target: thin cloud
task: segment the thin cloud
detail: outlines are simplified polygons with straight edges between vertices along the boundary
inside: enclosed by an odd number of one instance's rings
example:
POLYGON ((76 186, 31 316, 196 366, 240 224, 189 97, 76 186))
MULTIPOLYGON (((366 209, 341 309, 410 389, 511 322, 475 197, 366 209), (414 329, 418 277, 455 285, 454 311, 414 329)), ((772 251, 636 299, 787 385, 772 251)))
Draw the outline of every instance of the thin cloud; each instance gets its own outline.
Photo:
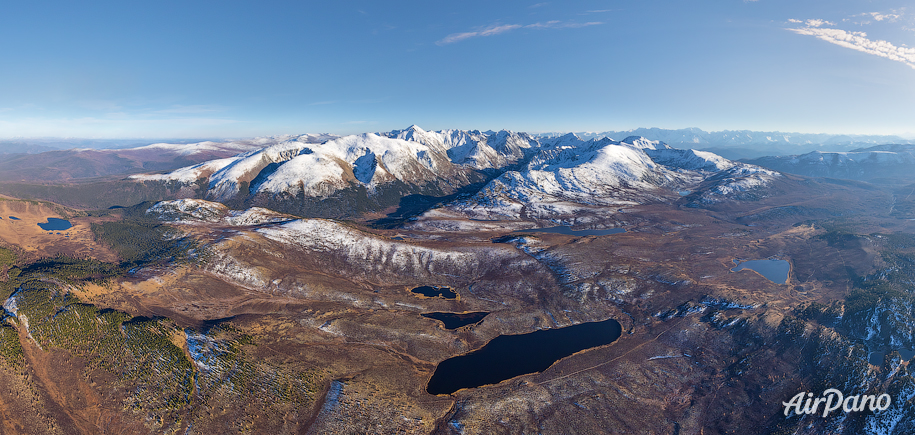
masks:
POLYGON ((479 31, 458 33, 452 34, 435 43, 438 45, 442 45, 449 44, 475 37, 492 36, 522 27, 523 26, 513 24, 511 25, 493 25, 479 31))
POLYGON ((877 21, 882 21, 886 20, 889 22, 894 22, 898 20, 903 15, 894 13, 884 14, 877 12, 872 12, 868 14, 870 15, 877 21))
POLYGON ((552 21, 535 23, 526 25, 514 24, 502 24, 492 25, 477 31, 457 33, 451 34, 435 43, 439 46, 459 42, 470 38, 492 36, 522 28, 539 29, 543 29, 552 28, 556 29, 567 28, 579 28, 589 26, 604 24, 603 22, 588 22, 584 23, 572 22, 565 22, 554 20, 552 21))
POLYGON ((536 23, 524 26, 524 28, 533 28, 537 29, 550 28, 579 28, 588 26, 604 24, 603 22, 588 22, 584 23, 568 22, 562 22, 553 20, 555 21, 549 21, 545 23, 536 23))
POLYGON ((824 25, 828 25, 833 26, 837 24, 826 20, 816 19, 809 19, 805 21, 796 19, 789 19, 788 22, 795 24, 803 24, 808 27, 812 27, 816 28, 821 27, 824 25))
POLYGON ((894 23, 906 17, 905 8, 893 10, 887 12, 868 12, 854 15, 841 21, 845 22, 851 22, 860 25, 868 25, 874 22, 881 22, 894 23), (853 18, 859 18, 861 17, 865 18, 862 20, 856 20, 853 18))
POLYGON ((545 6, 549 4, 549 2, 540 2, 542 3, 537 3, 533 5, 529 6, 529 8, 539 8, 545 6))
POLYGON ((898 47, 888 41, 868 39, 866 32, 850 32, 843 30, 809 25, 810 21, 818 22, 822 20, 808 20, 808 27, 786 29, 799 34, 811 36, 844 47, 896 61, 901 62, 915 69, 915 48, 898 47))

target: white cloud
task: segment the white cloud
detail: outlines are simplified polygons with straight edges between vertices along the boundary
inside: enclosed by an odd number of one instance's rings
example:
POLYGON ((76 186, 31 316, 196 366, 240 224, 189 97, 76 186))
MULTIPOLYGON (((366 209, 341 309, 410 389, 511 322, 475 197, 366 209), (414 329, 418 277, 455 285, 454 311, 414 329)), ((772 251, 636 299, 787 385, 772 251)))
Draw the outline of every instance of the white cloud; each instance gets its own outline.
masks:
POLYGON ((549 2, 543 2, 535 4, 534 4, 528 7, 531 8, 539 8, 545 6, 549 4, 549 2))
POLYGON ((552 28, 556 29, 565 28, 579 28, 589 26, 604 24, 603 22, 587 22, 583 23, 575 22, 564 22, 556 20, 545 22, 539 22, 527 25, 513 24, 502 24, 492 25, 477 31, 457 33, 451 34, 436 42, 437 45, 444 45, 458 42, 469 38, 491 36, 496 35, 521 28, 540 29, 552 28))
POLYGON ((813 19, 811 20, 807 20, 806 24, 810 27, 821 27, 824 25, 834 26, 837 24, 836 23, 824 20, 818 19, 813 19))
POLYGON ((604 24, 603 22, 588 22, 584 23, 570 22, 562 22, 554 20, 555 21, 549 21, 545 23, 540 23, 540 22, 524 26, 524 28, 579 28, 588 26, 604 24))
POLYGON ((850 32, 840 29, 824 28, 809 25, 811 21, 818 22, 822 20, 807 20, 808 27, 786 29, 802 35, 814 36, 820 39, 841 46, 903 63, 915 69, 915 48, 898 47, 888 41, 868 39, 866 32, 850 32))
POLYGON ((877 21, 883 21, 885 20, 889 22, 894 22, 901 18, 902 14, 895 10, 890 13, 871 12, 863 15, 869 15, 873 17, 877 21))
POLYGON ((496 25, 490 26, 479 31, 470 32, 456 33, 449 35, 436 43, 439 45, 448 44, 458 42, 472 37, 489 36, 495 35, 519 28, 524 26, 513 24, 508 25, 496 25))
POLYGON ((906 16, 905 7, 897 10, 893 10, 889 12, 867 12, 851 16, 854 17, 865 17, 865 19, 861 21, 854 21, 850 19, 845 19, 842 21, 851 21, 856 24, 861 25, 867 25, 872 23, 875 21, 893 23, 898 21, 906 16))

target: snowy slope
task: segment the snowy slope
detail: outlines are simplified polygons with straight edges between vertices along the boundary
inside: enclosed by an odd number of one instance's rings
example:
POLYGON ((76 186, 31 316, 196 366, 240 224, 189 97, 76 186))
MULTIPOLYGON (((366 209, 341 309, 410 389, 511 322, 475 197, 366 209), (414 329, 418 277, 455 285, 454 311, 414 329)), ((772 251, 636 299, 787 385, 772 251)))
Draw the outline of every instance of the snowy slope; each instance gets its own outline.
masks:
POLYGON ((777 173, 749 165, 736 163, 707 152, 672 149, 664 143, 639 137, 628 137, 621 142, 607 138, 584 141, 574 135, 566 135, 546 141, 540 152, 532 159, 524 170, 507 172, 491 182, 474 197, 453 204, 452 209, 476 218, 490 219, 534 217, 547 218, 554 215, 574 213, 577 205, 594 206, 618 206, 657 201, 675 191, 691 190, 714 178, 715 183, 706 187, 704 202, 709 203, 724 200, 729 193, 764 187, 777 173))
POLYGON ((257 207, 252 207, 245 210, 230 210, 223 204, 216 202, 194 199, 178 199, 180 200, 161 201, 146 210, 146 214, 163 221, 172 222, 179 222, 188 224, 207 223, 215 223, 236 226, 248 226, 290 221, 296 219, 296 217, 257 207))
POLYGON ((208 182, 207 198, 218 201, 230 200, 246 188, 253 194, 273 195, 277 194, 302 195, 309 197, 326 197, 354 185, 362 185, 371 193, 393 182, 419 187, 429 184, 456 188, 470 183, 475 171, 496 170, 522 161, 531 155, 539 144, 530 135, 505 131, 489 132, 450 130, 427 132, 416 126, 384 133, 370 133, 340 137, 305 135, 280 143, 225 159, 216 160, 184 168, 165 174, 134 176, 135 180, 171 180, 190 184, 204 177, 208 182))
MULTIPOLYGON (((412 126, 403 130, 329 138, 304 136, 225 159, 220 159, 181 169, 168 174, 146 177, 189 183, 205 178, 208 183, 207 199, 226 203, 244 192, 254 199, 245 203, 300 214, 301 210, 286 206, 290 202, 302 203, 295 198, 323 201, 341 192, 352 192, 354 187, 364 188, 362 195, 386 197, 388 202, 377 204, 379 208, 396 204, 399 198, 412 193, 425 193, 429 185, 444 195, 483 177, 484 171, 496 177, 474 196, 454 204, 452 209, 477 217, 520 217, 524 212, 542 215, 569 212, 577 206, 612 206, 656 201, 677 191, 692 190, 701 184, 705 190, 702 202, 709 203, 724 200, 728 194, 764 187, 776 173, 748 165, 733 162, 709 152, 675 149, 661 142, 633 136, 618 141, 608 138, 584 140, 573 134, 544 139, 541 143, 526 133, 455 130, 428 131, 412 126)), ((344 208, 367 199, 345 195, 339 201, 344 208)), ((329 203, 319 202, 313 206, 327 208, 329 203)))

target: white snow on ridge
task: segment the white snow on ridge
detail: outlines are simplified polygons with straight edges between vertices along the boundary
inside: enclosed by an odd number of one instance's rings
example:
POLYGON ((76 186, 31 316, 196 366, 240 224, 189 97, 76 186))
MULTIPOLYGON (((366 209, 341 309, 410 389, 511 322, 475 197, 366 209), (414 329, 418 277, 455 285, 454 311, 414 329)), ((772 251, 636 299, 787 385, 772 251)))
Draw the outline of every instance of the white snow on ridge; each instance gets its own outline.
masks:
POLYGON ((161 174, 142 174, 132 175, 127 178, 141 181, 147 180, 156 181, 177 181, 190 184, 195 182, 199 179, 208 176, 238 160, 237 156, 228 158, 212 160, 195 165, 178 169, 169 173, 161 174))
POLYGON ((807 154, 796 156, 788 161, 791 163, 818 164, 824 165, 837 164, 846 164, 850 162, 867 163, 885 163, 910 164, 915 163, 915 155, 910 152, 899 152, 875 150, 875 151, 824 152, 816 151, 807 154))
POLYGON ((228 158, 179 169, 168 174, 138 175, 130 178, 137 180, 171 180, 190 183, 204 177, 209 179, 208 197, 217 200, 226 200, 238 194, 243 182, 252 183, 262 171, 272 164, 279 164, 268 173, 262 174, 256 185, 249 185, 253 192, 286 193, 296 194, 303 191, 308 195, 322 196, 353 183, 363 183, 371 192, 383 184, 396 180, 411 184, 434 182, 449 177, 458 177, 453 181, 464 182, 469 169, 499 168, 518 161, 529 155, 538 144, 531 136, 504 131, 496 133, 473 131, 445 130, 438 132, 427 132, 415 126, 408 129, 386 133, 370 133, 340 137, 321 136, 322 143, 313 143, 317 136, 300 137, 228 158))
POLYGON ((308 143, 316 137, 301 137, 228 158, 180 169, 169 174, 138 176, 134 179, 175 180, 189 183, 206 176, 210 182, 207 198, 225 202, 245 187, 252 193, 283 194, 327 197, 342 189, 361 184, 372 194, 380 187, 396 181, 415 186, 431 183, 455 186, 466 185, 473 171, 504 167, 528 159, 526 167, 517 171, 507 171, 492 181, 476 197, 456 205, 458 209, 477 211, 517 217, 525 205, 537 204, 543 212, 551 213, 569 209, 565 204, 608 205, 637 203, 659 198, 660 190, 682 189, 691 190, 712 175, 729 171, 712 193, 719 196, 765 185, 776 173, 764 173, 709 152, 674 149, 661 142, 632 135, 621 141, 605 138, 585 141, 573 134, 537 140, 525 133, 448 130, 431 132, 412 125, 409 129, 330 138, 321 143, 308 143))
POLYGON ((301 191, 307 196, 326 196, 336 190, 345 187, 346 181, 343 176, 344 170, 336 161, 316 154, 302 154, 291 159, 281 166, 262 183, 256 186, 256 191, 285 192, 297 194, 301 191))
POLYGON ((492 254, 484 256, 469 251, 450 249, 434 249, 386 239, 365 233, 333 221, 321 219, 303 219, 256 230, 260 234, 271 240, 317 252, 332 253, 343 256, 348 262, 360 265, 368 275, 384 271, 395 271, 406 276, 418 277, 435 275, 442 272, 442 268, 462 268, 471 271, 482 267, 495 256, 496 249, 490 249, 492 254))
POLYGON ((146 210, 146 214, 151 214, 158 215, 160 220, 171 221, 182 221, 193 220, 207 222, 217 222, 228 212, 228 208, 224 205, 219 203, 195 199, 180 199, 169 201, 161 201, 146 210))
POLYGON ((179 222, 188 224, 203 223, 220 223, 235 226, 248 226, 289 221, 299 219, 297 217, 258 207, 252 207, 245 210, 230 210, 223 204, 216 202, 194 199, 180 199, 168 201, 160 201, 146 211, 147 214, 156 215, 159 220, 171 222, 179 222))
POLYGON ((660 198, 663 190, 692 190, 705 180, 718 176, 719 180, 702 196, 705 203, 719 202, 731 194, 767 185, 778 173, 754 166, 736 163, 709 152, 674 149, 660 142, 637 137, 629 137, 620 142, 607 138, 585 141, 571 134, 549 140, 547 145, 532 159, 525 170, 506 172, 491 182, 472 198, 452 204, 452 209, 476 218, 520 218, 525 208, 527 216, 548 216, 560 214, 575 214, 576 204, 590 206, 615 206, 642 203, 660 198))
POLYGON ((217 142, 207 141, 205 142, 186 144, 180 144, 158 143, 145 146, 128 149, 123 151, 132 150, 156 150, 170 152, 180 155, 191 155, 208 151, 233 151, 242 152, 260 147, 259 145, 245 142, 217 142))
POLYGON ((647 151, 647 153, 654 162, 674 168, 689 170, 695 170, 716 172, 734 167, 735 163, 713 153, 691 149, 687 150, 671 149, 658 149, 647 151))

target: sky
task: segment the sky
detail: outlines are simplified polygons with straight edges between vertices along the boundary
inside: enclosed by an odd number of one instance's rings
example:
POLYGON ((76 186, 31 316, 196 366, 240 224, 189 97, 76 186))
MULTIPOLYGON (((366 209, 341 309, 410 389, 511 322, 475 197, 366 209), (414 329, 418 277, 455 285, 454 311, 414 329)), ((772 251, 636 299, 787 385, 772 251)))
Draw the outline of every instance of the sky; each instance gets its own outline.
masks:
POLYGON ((0 5, 0 138, 33 137, 133 138, 244 137, 325 132, 343 134, 400 129, 416 124, 428 130, 468 129, 540 132, 625 130, 642 127, 860 134, 893 134, 915 138, 915 6, 906 1, 863 0, 565 1, 237 1, 161 0, 153 1, 7 1, 0 5))

